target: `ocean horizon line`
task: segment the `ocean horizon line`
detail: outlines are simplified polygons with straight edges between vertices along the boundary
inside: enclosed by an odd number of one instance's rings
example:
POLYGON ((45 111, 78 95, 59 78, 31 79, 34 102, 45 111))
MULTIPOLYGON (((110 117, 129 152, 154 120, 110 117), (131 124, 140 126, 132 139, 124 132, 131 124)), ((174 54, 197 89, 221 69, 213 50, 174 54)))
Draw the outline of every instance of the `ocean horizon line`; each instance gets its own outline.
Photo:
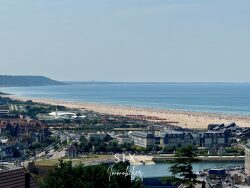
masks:
POLYGON ((180 82, 161 82, 159 81, 155 82, 151 81, 153 82, 144 81, 146 82, 140 81, 142 82, 134 81, 123 81, 125 82, 119 81, 67 81, 59 80, 62 82, 72 84, 250 84, 250 82, 188 82, 190 81, 184 82, 186 81, 180 82))

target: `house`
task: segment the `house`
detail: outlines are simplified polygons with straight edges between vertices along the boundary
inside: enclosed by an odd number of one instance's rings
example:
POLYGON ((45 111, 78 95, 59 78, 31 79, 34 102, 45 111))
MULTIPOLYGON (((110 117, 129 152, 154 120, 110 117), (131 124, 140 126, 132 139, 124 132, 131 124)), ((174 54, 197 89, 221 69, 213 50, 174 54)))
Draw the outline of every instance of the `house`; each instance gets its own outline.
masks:
POLYGON ((78 151, 75 145, 73 145, 73 144, 69 146, 66 150, 65 156, 68 157, 73 158, 74 157, 78 157, 78 151))
POLYGON ((24 168, 19 168, 17 169, 0 171, 0 187, 3 188, 39 188, 39 186, 38 184, 30 175, 24 168))
POLYGON ((48 126, 41 122, 36 120, 28 120, 30 121, 23 119, 0 119, 0 126, 1 132, 8 131, 10 132, 11 136, 12 136, 16 137, 28 132, 40 132, 42 136, 42 138, 45 137, 47 137, 49 133, 48 130, 48 126))

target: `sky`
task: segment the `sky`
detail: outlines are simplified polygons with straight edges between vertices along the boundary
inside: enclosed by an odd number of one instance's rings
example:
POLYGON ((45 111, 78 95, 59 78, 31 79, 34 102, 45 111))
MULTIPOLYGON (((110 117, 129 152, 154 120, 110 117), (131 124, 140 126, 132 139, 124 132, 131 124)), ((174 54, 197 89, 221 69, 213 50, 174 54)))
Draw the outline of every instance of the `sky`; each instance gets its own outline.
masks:
POLYGON ((0 75, 41 75, 50 77, 57 80, 66 81, 101 81, 158 82, 250 82, 250 0, 98 0, 52 0, 0 0, 0 75))

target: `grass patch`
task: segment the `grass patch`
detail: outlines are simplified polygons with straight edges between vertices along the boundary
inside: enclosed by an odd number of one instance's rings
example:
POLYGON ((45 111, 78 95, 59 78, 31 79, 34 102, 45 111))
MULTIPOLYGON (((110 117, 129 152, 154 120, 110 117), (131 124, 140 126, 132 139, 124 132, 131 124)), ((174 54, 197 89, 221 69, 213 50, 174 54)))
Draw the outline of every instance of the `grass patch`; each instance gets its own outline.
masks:
MULTIPOLYGON (((88 155, 90 156, 85 156, 81 158, 66 158, 62 160, 65 161, 72 161, 73 165, 76 164, 81 164, 82 162, 82 164, 96 161, 103 160, 114 159, 114 156, 112 155, 88 155)), ((59 160, 57 159, 45 159, 43 160, 39 160, 35 161, 35 165, 40 166, 55 166, 59 164, 59 160)))

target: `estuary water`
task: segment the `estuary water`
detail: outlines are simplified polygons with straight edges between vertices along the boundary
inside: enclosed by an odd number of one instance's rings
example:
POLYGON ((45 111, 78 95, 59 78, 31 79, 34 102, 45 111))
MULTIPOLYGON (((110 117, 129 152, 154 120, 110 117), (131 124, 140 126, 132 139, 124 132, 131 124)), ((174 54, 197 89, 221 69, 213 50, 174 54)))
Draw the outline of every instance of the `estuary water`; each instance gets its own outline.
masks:
MULTIPOLYGON (((133 171, 135 174, 139 172, 144 176, 142 177, 157 177, 168 176, 172 174, 169 171, 169 167, 173 164, 167 163, 155 163, 157 164, 143 165, 139 165, 131 166, 130 169, 131 173, 133 171)), ((198 172, 205 169, 218 168, 237 167, 242 167, 244 164, 244 162, 229 161, 219 162, 201 162, 203 161, 196 163, 193 164, 193 170, 194 172, 198 172)))
POLYGON ((5 87, 0 88, 0 91, 6 92, 20 96, 29 97, 40 98, 57 99, 69 101, 74 101, 94 103, 111 104, 123 105, 133 107, 143 107, 161 109, 179 110, 201 112, 209 112, 244 115, 250 115, 250 83, 88 83, 84 84, 77 84, 53 86, 31 87, 5 87))

